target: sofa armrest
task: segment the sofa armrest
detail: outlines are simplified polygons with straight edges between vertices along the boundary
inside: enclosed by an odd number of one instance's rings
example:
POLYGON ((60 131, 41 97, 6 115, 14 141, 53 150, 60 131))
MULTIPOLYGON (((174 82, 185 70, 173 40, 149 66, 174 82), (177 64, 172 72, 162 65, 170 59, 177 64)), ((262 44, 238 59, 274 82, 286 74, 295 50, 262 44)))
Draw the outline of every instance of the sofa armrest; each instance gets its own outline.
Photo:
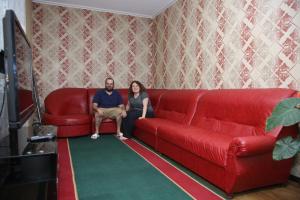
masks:
POLYGON ((263 136, 256 136, 238 137, 234 138, 230 144, 229 149, 229 153, 238 157, 242 157, 256 155, 266 153, 268 152, 272 152, 275 144, 275 137, 265 135, 263 136))

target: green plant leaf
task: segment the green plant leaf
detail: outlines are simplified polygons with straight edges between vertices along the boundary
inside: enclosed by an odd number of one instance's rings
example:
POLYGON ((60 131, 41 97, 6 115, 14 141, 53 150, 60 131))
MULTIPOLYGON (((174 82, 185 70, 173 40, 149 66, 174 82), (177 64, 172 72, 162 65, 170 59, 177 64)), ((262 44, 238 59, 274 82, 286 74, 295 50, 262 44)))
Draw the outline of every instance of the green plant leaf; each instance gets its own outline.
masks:
POLYGON ((266 131, 269 131, 276 127, 280 125, 287 126, 289 126, 297 123, 300 122, 300 108, 296 107, 300 105, 300 98, 289 98, 282 101, 277 105, 276 106, 272 112, 272 115, 267 119, 266 126, 266 131))
POLYGON ((294 139, 290 136, 278 140, 276 143, 273 152, 273 159, 276 160, 281 160, 290 158, 297 154, 297 153, 300 149, 300 143, 299 139, 294 139))

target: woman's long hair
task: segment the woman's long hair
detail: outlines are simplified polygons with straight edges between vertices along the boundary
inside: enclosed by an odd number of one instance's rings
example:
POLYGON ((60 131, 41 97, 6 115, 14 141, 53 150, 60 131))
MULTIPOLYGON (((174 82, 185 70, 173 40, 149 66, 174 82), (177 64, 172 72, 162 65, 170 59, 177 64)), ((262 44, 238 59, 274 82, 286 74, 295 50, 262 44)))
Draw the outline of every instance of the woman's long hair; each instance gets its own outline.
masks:
POLYGON ((134 95, 132 88, 132 86, 135 82, 139 87, 140 89, 140 93, 147 91, 146 90, 144 86, 141 82, 135 80, 131 82, 128 93, 129 97, 133 97, 134 95))

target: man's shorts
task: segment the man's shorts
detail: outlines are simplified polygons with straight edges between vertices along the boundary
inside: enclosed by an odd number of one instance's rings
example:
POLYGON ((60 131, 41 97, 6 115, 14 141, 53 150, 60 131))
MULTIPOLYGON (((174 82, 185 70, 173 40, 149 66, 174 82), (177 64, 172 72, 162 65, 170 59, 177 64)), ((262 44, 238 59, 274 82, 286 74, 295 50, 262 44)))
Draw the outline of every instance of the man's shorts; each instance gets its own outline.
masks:
POLYGON ((122 109, 118 107, 113 107, 115 108, 100 108, 103 112, 103 118, 109 118, 114 119, 119 116, 121 115, 122 111, 122 109))

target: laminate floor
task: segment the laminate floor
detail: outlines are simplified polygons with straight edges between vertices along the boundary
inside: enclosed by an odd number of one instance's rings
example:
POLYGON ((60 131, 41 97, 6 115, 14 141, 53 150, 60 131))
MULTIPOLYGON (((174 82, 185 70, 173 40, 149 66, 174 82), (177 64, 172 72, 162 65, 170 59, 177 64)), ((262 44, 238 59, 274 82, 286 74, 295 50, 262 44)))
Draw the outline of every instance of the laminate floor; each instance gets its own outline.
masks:
POLYGON ((278 185, 250 191, 237 194, 234 195, 233 200, 300 200, 300 184, 299 182, 291 181, 291 180, 286 184, 278 185))

